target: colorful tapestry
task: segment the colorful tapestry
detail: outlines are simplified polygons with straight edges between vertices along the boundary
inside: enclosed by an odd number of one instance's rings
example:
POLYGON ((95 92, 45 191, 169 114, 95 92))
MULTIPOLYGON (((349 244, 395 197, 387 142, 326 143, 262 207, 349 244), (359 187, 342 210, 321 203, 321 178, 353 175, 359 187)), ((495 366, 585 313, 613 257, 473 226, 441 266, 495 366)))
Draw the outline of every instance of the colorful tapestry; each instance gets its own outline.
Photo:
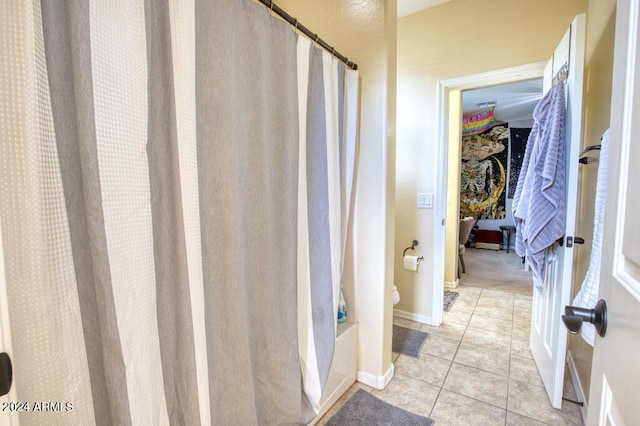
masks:
POLYGON ((466 135, 462 137, 461 192, 460 203, 461 217, 471 216, 477 219, 501 219, 505 218, 506 198, 506 176, 507 146, 509 134, 508 124, 504 123, 492 127, 484 132, 476 135, 466 135))
POLYGON ((510 128, 510 150, 509 169, 508 190, 507 199, 513 199, 522 166, 524 156, 527 142, 532 128, 510 128))
POLYGON ((489 129, 496 124, 494 117, 494 107, 491 107, 485 111, 478 113, 468 117, 463 117, 462 128, 462 132, 463 136, 479 134, 489 129))

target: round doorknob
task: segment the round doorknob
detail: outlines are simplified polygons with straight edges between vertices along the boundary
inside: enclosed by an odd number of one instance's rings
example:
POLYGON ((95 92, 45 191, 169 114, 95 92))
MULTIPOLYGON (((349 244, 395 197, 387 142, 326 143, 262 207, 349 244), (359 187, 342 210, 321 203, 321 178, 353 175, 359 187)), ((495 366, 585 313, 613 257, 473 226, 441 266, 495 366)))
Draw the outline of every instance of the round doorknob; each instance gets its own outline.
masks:
POLYGON ((562 320, 570 333, 577 334, 581 329, 583 322, 588 322, 594 325, 596 330, 601 337, 605 335, 607 326, 607 315, 606 302, 601 298, 593 309, 589 309, 571 306, 565 306, 565 315, 562 315, 562 320))
POLYGON ((8 394, 11 388, 13 376, 12 365, 11 360, 8 354, 3 351, 0 355, 0 396, 8 394))

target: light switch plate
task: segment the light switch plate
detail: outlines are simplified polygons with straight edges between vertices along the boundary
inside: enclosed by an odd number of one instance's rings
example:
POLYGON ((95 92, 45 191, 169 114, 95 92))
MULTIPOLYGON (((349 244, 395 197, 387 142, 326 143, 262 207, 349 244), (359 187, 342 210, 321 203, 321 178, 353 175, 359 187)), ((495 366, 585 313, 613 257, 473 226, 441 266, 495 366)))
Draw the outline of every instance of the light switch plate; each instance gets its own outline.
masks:
POLYGON ((433 194, 431 193, 418 193, 417 196, 417 207, 420 209, 429 209, 433 208, 433 194))

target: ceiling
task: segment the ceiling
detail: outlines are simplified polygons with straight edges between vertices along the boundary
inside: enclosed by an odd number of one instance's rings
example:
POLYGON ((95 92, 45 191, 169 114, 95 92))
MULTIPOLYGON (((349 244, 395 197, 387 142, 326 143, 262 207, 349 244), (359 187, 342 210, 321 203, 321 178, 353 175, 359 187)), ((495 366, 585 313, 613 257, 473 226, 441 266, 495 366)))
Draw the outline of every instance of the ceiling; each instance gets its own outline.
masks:
POLYGON ((397 14, 398 18, 412 14, 438 5, 449 1, 451 0, 397 0, 397 14))
POLYGON ((534 108, 542 96, 543 83, 541 78, 530 80, 464 91, 462 98, 462 102, 463 116, 468 116, 472 114, 486 109, 488 107, 478 107, 478 103, 495 101, 494 116, 497 121, 511 122, 531 120, 534 108))

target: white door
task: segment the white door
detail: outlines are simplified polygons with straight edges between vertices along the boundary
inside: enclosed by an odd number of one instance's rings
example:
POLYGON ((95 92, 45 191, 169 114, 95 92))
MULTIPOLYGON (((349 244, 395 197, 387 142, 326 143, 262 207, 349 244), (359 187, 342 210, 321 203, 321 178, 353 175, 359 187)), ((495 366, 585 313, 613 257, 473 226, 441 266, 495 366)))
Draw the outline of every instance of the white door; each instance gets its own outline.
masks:
MULTIPOLYGON (((561 320, 565 305, 569 305, 572 278, 573 249, 569 244, 557 245, 547 263, 544 289, 541 293, 534 289, 533 294, 530 346, 536 363, 552 405, 557 408, 561 407, 562 401, 564 370, 567 345, 567 332, 561 320)), ((543 89, 545 93, 552 87, 552 80, 567 65, 566 96, 567 107, 566 118, 566 186, 567 192, 565 238, 574 236, 576 217, 576 205, 578 178, 578 162, 581 139, 582 94, 585 44, 585 15, 581 14, 575 18, 545 68, 543 89)))
POLYGON ((596 336, 592 368, 587 420, 589 425, 637 425, 640 420, 640 222, 637 215, 640 210, 640 192, 637 187, 640 180, 640 139, 640 55, 639 18, 640 0, 618 1, 617 11, 612 98, 608 185, 599 296, 606 301, 608 310, 608 322, 606 334, 602 337, 596 336))
MULTIPOLYGON (((6 286, 2 240, 2 230, 0 225, 0 353, 7 353, 11 359, 12 356, 10 329, 6 286)), ((18 426, 18 413, 8 405, 11 402, 17 403, 15 385, 12 385, 10 391, 7 395, 0 397, 0 425, 18 426)))

